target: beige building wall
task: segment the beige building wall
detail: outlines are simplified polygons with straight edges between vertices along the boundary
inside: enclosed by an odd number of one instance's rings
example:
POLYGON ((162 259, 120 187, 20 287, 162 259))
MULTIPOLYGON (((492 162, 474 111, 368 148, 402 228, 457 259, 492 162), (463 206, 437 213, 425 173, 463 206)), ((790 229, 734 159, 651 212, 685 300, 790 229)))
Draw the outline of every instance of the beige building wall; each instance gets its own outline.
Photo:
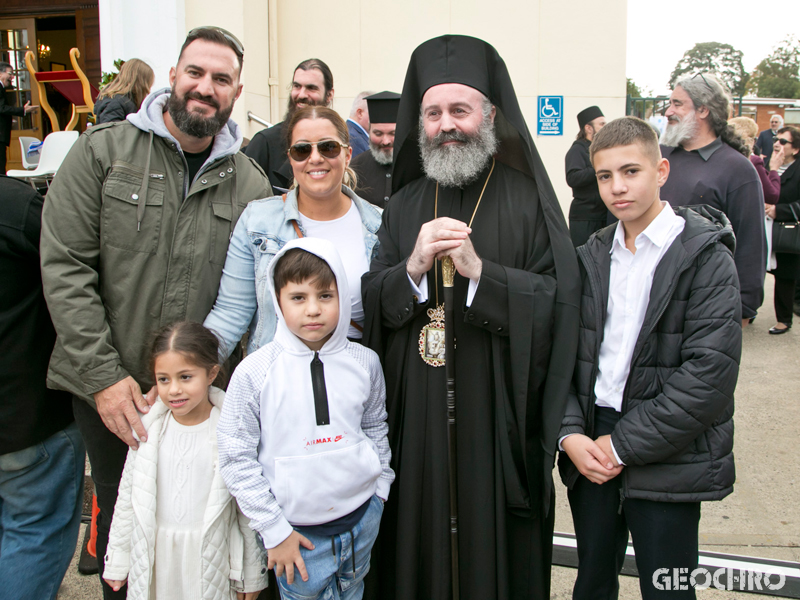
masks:
MULTIPOLYGON (((626 83, 625 74, 627 0, 606 0, 600 9, 595 0, 568 0, 557 2, 538 0, 496 0, 490 3, 476 0, 272 0, 277 14, 277 36, 278 116, 283 117, 294 67, 304 59, 315 57, 327 62, 333 72, 335 92, 334 108, 346 118, 354 97, 362 90, 389 90, 401 92, 410 53, 421 43, 440 34, 455 33, 480 37, 495 46, 507 64, 529 127, 535 137, 537 95, 564 95, 564 136, 536 138, 537 145, 566 214, 572 194, 565 181, 564 157, 577 132, 576 114, 587 106, 598 104, 609 119, 624 115, 626 83)), ((245 47, 244 92, 232 115, 250 138, 263 127, 245 118, 249 111, 270 121, 269 56, 269 0, 185 0, 186 30, 202 24, 216 24, 239 35, 245 47)))

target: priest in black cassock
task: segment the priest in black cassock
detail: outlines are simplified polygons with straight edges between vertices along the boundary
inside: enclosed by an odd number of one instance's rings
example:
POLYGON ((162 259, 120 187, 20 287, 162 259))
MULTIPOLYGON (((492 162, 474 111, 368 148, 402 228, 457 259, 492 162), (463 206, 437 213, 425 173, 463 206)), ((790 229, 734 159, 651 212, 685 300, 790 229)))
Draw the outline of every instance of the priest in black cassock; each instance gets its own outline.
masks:
POLYGON ((392 198, 384 212, 379 251, 362 283, 366 315, 364 341, 381 355, 386 376, 389 436, 397 478, 385 508, 376 554, 377 598, 405 600, 450 600, 451 594, 445 368, 441 367, 441 338, 435 307, 443 302, 441 256, 450 254, 455 264, 455 359, 456 378, 460 600, 549 599, 554 510, 553 467, 559 426, 576 356, 579 294, 578 266, 562 212, 520 110, 506 66, 493 47, 477 38, 445 36, 426 41, 411 56, 398 114, 392 198))
POLYGON ((357 185, 355 189, 358 196, 383 209, 391 196, 392 184, 391 174, 393 161, 393 154, 397 115, 401 95, 391 92, 385 91, 365 98, 370 118, 369 133, 369 151, 361 153, 352 160, 350 165, 357 175, 357 185))

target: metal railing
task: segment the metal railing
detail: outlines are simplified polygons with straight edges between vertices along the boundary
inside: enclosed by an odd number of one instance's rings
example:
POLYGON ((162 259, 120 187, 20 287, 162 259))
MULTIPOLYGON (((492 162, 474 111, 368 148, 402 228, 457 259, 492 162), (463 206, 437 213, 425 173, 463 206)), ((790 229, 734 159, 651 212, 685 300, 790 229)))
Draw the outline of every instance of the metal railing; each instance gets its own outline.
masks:
POLYGON ((267 128, 272 127, 272 124, 266 120, 256 115, 251 111, 247 111, 247 117, 248 121, 254 121, 262 125, 267 128))

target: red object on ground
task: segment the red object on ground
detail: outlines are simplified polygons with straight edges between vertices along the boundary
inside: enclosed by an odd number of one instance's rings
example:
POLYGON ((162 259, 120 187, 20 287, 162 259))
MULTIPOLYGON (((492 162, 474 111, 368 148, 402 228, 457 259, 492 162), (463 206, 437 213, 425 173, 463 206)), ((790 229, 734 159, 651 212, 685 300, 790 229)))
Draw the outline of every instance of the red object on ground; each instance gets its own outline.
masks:
POLYGON ((97 504, 97 498, 95 494, 92 495, 92 516, 90 528, 90 538, 87 546, 87 550, 90 555, 96 558, 97 554, 96 553, 97 527, 96 523, 99 512, 99 508, 97 504))

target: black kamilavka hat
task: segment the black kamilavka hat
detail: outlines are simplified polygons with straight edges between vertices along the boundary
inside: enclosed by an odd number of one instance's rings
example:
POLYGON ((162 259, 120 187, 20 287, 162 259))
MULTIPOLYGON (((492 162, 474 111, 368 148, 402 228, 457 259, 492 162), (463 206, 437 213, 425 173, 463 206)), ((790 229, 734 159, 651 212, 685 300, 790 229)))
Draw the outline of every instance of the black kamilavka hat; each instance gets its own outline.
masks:
POLYGON ((393 92, 385 91, 366 97, 365 99, 367 103, 370 123, 396 123, 401 95, 393 92))

